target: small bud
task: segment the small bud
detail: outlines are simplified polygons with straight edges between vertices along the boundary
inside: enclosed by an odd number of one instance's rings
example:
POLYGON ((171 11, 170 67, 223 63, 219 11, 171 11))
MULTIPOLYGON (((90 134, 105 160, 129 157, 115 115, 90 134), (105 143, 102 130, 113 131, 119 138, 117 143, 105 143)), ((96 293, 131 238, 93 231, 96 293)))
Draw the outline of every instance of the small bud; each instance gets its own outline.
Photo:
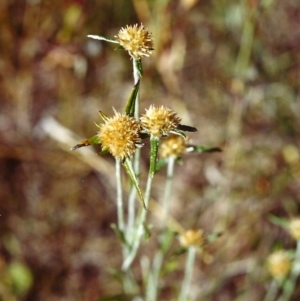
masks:
POLYGON ((290 235, 296 240, 299 240, 300 238, 300 218, 295 218, 293 219, 292 219, 289 223, 288 227, 290 235))
POLYGON ((167 136, 168 134, 176 129, 180 122, 180 119, 174 111, 170 109, 163 106, 157 108, 152 104, 149 109, 145 111, 147 113, 142 115, 140 120, 143 128, 147 133, 154 137, 159 138, 163 136, 167 136))
POLYGON ((189 230, 188 230, 179 237, 179 239, 181 246, 186 248, 190 246, 196 246, 200 247, 205 245, 204 244, 206 243, 206 237, 203 230, 202 229, 196 230, 191 229, 189 230))
POLYGON ((163 158, 167 158, 172 156, 177 158, 182 156, 185 153, 187 145, 186 143, 186 139, 180 136, 173 134, 161 140, 161 144, 159 150, 160 156, 163 158))
POLYGON ((270 273, 273 278, 281 278, 287 276, 291 269, 292 264, 287 252, 283 250, 282 250, 274 252, 270 255, 269 256, 267 260, 268 268, 268 269, 270 273))

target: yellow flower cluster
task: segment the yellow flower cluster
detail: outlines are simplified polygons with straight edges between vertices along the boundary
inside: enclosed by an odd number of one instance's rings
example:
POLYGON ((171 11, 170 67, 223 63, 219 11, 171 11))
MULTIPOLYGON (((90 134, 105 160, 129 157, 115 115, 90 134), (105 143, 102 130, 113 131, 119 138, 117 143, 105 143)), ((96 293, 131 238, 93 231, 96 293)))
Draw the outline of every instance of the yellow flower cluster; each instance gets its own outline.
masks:
POLYGON ((200 247, 204 245, 206 242, 206 237, 203 230, 202 229, 196 230, 191 229, 189 230, 188 230, 179 237, 179 239, 181 246, 185 247, 196 246, 200 247))
POLYGON ((128 116, 124 114, 116 113, 114 117, 108 119, 101 126, 98 134, 101 142, 103 151, 108 151, 115 157, 122 160, 133 155, 137 147, 141 143, 140 134, 141 128, 140 123, 133 118, 128 116))
POLYGON ((281 278, 287 276, 289 272, 291 269, 292 264, 287 252, 283 250, 281 250, 273 253, 269 256, 267 261, 268 267, 270 273, 273 278, 281 278))
POLYGON ((119 31, 118 35, 115 37, 117 41, 129 54, 132 58, 136 59, 140 59, 144 56, 148 57, 152 53, 153 45, 152 34, 145 29, 143 25, 138 26, 138 24, 131 26, 127 26, 119 31))
POLYGON ((186 139, 180 136, 173 134, 163 139, 159 149, 160 156, 163 158, 173 157, 172 156, 177 158, 182 156, 185 152, 187 146, 186 141, 186 139))
POLYGON ((289 223, 288 227, 290 235, 296 240, 299 240, 300 238, 300 218, 295 218, 293 219, 292 219, 289 223))
POLYGON ((143 114, 140 119, 142 124, 143 129, 151 136, 159 138, 166 135, 175 130, 178 126, 181 120, 174 111, 170 109, 163 106, 159 107, 156 107, 152 104, 148 110, 146 110, 146 114, 143 114))

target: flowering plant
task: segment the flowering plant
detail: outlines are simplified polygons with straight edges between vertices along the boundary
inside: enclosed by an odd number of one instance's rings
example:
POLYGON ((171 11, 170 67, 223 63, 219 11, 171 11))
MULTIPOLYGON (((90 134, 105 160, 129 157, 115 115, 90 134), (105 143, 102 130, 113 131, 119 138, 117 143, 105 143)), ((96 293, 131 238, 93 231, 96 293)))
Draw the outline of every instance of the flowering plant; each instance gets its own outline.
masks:
MULTIPOLYGON (((142 25, 135 25, 122 28, 113 40, 99 36, 91 35, 87 37, 119 44, 119 48, 123 49, 128 52, 133 62, 134 86, 125 106, 124 112, 117 112, 114 108, 114 116, 110 117, 100 111, 103 123, 96 123, 99 132, 89 139, 79 142, 71 150, 94 144, 101 144, 101 154, 110 153, 116 160, 116 178, 118 225, 112 225, 122 244, 123 254, 122 272, 119 276, 123 279, 124 291, 131 294, 136 294, 140 293, 136 287, 136 281, 133 276, 131 267, 137 256, 138 249, 144 237, 151 232, 146 224, 148 210, 150 203, 153 177, 164 165, 168 165, 163 205, 163 216, 161 225, 162 233, 160 246, 153 259, 153 266, 142 272, 148 275, 145 280, 145 289, 146 295, 145 300, 156 300, 159 292, 159 278, 165 256, 170 244, 165 242, 173 238, 173 232, 167 228, 167 221, 169 217, 169 203, 174 172, 174 164, 184 154, 192 151, 200 153, 210 151, 220 151, 220 149, 201 146, 190 145, 184 132, 197 132, 196 128, 181 124, 181 118, 170 108, 163 106, 152 105, 140 116, 139 86, 142 75, 142 58, 150 56, 153 50, 152 34, 142 25), (140 150, 149 138, 150 144, 150 163, 145 192, 142 192, 140 180, 140 150), (123 187, 120 167, 122 164, 133 183, 126 208, 123 201, 123 187), (141 201, 142 207, 137 212, 135 204, 136 193, 141 201), (160 153, 161 159, 157 160, 160 153)), ((181 234, 181 244, 189 252, 186 269, 186 273, 180 294, 180 300, 186 300, 193 267, 193 263, 196 249, 204 247, 205 236, 202 230, 195 231, 191 230, 186 232, 182 229, 177 229, 181 234)))

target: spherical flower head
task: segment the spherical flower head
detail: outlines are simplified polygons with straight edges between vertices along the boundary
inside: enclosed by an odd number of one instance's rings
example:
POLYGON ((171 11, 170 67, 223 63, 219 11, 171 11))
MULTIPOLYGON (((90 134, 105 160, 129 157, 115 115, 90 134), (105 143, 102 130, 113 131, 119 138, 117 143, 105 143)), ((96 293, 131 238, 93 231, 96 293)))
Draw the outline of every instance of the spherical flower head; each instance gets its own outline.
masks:
POLYGON ((187 144, 186 145, 187 140, 181 136, 172 134, 166 138, 164 138, 161 142, 159 150, 160 156, 163 158, 176 157, 176 158, 180 157, 185 153, 187 144))
POLYGON ((179 124, 181 120, 173 110, 162 106, 157 108, 152 104, 149 109, 141 117, 141 123, 144 130, 153 137, 159 138, 163 136, 167 136, 171 132, 175 130, 179 124))
POLYGON ((115 37, 117 41, 130 55, 134 59, 140 59, 144 56, 149 57, 153 49, 153 45, 152 34, 146 30, 142 24, 139 26, 136 24, 132 26, 127 26, 119 31, 118 35, 115 37))
POLYGON ((133 155, 137 147, 141 142, 139 134, 141 130, 140 123, 133 118, 129 116, 118 113, 116 113, 114 117, 106 119, 104 124, 101 125, 98 133, 102 146, 102 150, 104 151, 108 150, 115 158, 122 160, 133 155))
POLYGON ((300 238, 300 218, 296 218, 292 219, 289 223, 288 228, 290 234, 295 240, 299 240, 300 238))
POLYGON ((179 237, 179 239, 181 246, 186 248, 192 246, 196 246, 200 247, 204 245, 206 241, 206 237, 203 230, 202 229, 196 230, 191 229, 189 230, 188 230, 179 237))
POLYGON ((273 278, 281 278, 287 276, 291 269, 292 264, 287 252, 283 251, 285 250, 281 250, 275 252, 270 255, 269 256, 267 261, 268 267, 268 269, 270 273, 273 278))

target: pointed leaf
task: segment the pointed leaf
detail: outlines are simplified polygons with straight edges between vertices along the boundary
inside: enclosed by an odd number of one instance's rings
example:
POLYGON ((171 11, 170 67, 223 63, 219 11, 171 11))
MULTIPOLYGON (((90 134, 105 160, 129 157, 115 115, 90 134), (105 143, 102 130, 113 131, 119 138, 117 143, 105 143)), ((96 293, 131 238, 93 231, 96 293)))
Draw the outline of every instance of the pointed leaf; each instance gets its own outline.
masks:
POLYGON ((177 157, 179 158, 176 158, 176 163, 180 165, 183 165, 183 161, 181 157, 177 157))
POLYGON ((199 146, 190 146, 192 147, 194 152, 200 153, 207 152, 221 152, 222 150, 220 148, 216 147, 199 146))
POLYGON ((279 217, 273 215, 269 215, 268 220, 274 224, 279 226, 285 229, 289 228, 288 227, 289 222, 288 219, 279 217))
POLYGON ((121 50, 125 50, 123 46, 119 45, 113 50, 117 51, 121 50))
POLYGON ((132 182, 136 189, 141 201, 143 206, 145 210, 147 209, 145 205, 143 196, 140 188, 135 174, 132 165, 131 160, 128 158, 127 157, 123 163, 123 165, 129 176, 132 182))
POLYGON ((159 139, 158 139, 155 137, 151 137, 150 140, 150 169, 149 167, 150 176, 153 177, 156 171, 157 156, 158 152, 159 139))
POLYGON ((178 129, 174 129, 176 130, 170 131, 170 133, 181 136, 182 138, 186 138, 186 136, 184 132, 178 129))
POLYGON ((163 167, 167 165, 168 161, 165 157, 164 159, 162 159, 158 160, 156 164, 156 168, 155 172, 157 172, 163 168, 163 167))
POLYGON ((172 253, 172 257, 176 257, 181 255, 187 252, 187 248, 183 247, 181 247, 179 248, 172 253))
POLYGON ((132 90, 132 91, 127 102, 125 110, 125 113, 130 116, 134 116, 134 115, 136 100, 139 90, 140 81, 138 81, 132 90))
POLYGON ((194 127, 188 126, 187 125, 183 125, 179 124, 177 127, 177 129, 182 130, 180 131, 195 132, 198 130, 194 127))
POLYGON ((99 155, 103 156, 104 155, 108 154, 109 153, 109 149, 103 149, 105 150, 101 150, 99 153, 99 155))
POLYGON ((142 63, 141 59, 136 59, 135 61, 135 65, 138 72, 139 77, 142 77, 143 73, 142 63))
POLYGON ((107 116, 104 112, 100 111, 99 112, 100 116, 103 120, 104 122, 108 121, 109 118, 108 115, 107 116))
POLYGON ((145 240, 149 240, 149 239, 151 236, 151 228, 153 228, 153 226, 144 224, 143 227, 144 225, 144 238, 145 240))
POLYGON ((109 39, 102 36, 94 35, 89 35, 86 37, 98 40, 101 40, 109 42, 118 44, 119 43, 115 40, 109 39))
POLYGON ((213 242, 223 234, 222 232, 218 232, 210 234, 209 234, 206 239, 208 243, 209 243, 213 242))
POLYGON ((160 248, 164 254, 167 254, 170 248, 172 243, 174 240, 175 233, 174 232, 170 230, 166 230, 159 238, 160 246, 160 248))
POLYGON ((101 144, 101 143, 100 139, 98 135, 96 135, 86 140, 84 140, 78 143, 78 144, 71 148, 72 152, 73 151, 79 148, 91 145, 94 145, 101 144))
POLYGON ((179 268, 179 263, 178 259, 172 259, 174 260, 169 260, 165 262, 162 268, 161 274, 163 275, 161 276, 169 274, 175 271, 179 268))
POLYGON ((121 231, 115 223, 114 223, 110 225, 112 229, 113 229, 117 236, 123 244, 127 244, 125 236, 123 232, 124 231, 121 231))

